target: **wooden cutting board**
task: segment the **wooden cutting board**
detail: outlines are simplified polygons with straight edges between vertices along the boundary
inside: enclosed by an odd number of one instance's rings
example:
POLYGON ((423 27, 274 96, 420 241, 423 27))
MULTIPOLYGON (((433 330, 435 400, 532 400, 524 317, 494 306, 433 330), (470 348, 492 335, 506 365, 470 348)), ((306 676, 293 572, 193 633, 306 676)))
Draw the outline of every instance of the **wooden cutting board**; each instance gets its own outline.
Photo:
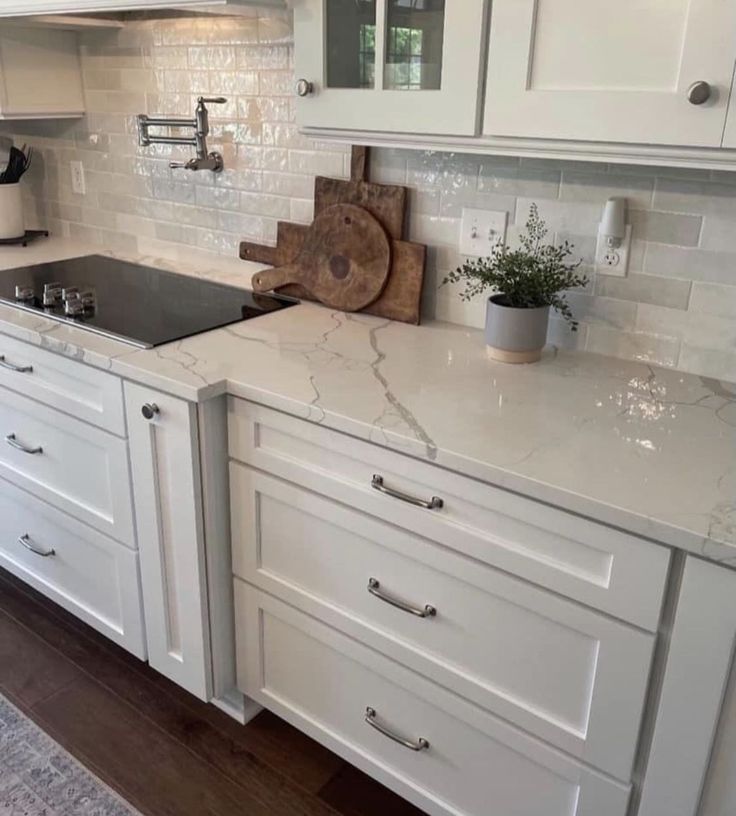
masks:
POLYGON ((390 237, 397 240, 403 237, 407 195, 407 189, 403 186, 372 183, 367 180, 369 154, 367 147, 353 146, 351 156, 351 178, 347 180, 316 176, 314 198, 316 216, 332 205, 342 203, 353 204, 367 209, 382 225, 390 237))
POLYGON ((364 208, 347 204, 339 204, 327 208, 317 216, 306 232, 303 243, 295 258, 283 266, 257 273, 253 277, 252 281, 255 292, 264 292, 290 284, 298 284, 314 297, 329 307, 350 312, 362 309, 377 299, 385 287, 391 263, 391 248, 385 231, 378 221, 364 208))
MULTIPOLYGON (((351 158, 351 179, 347 181, 318 177, 315 182, 315 210, 317 214, 336 203, 354 204, 365 208, 380 222, 392 238, 392 263, 387 284, 379 298, 362 311, 389 319, 418 324, 420 320, 420 308, 426 258, 426 246, 402 240, 407 196, 406 188, 394 185, 375 184, 366 181, 369 152, 365 147, 353 146, 351 158)), ((276 247, 243 241, 240 246, 241 259, 277 266, 289 264, 296 258, 304 242, 309 226, 280 221, 277 227, 277 242, 276 247)), ((279 289, 280 293, 303 299, 312 299, 302 286, 288 285, 279 289)))
MULTIPOLYGON (((421 296, 426 257, 426 245, 405 241, 393 241, 391 271, 384 291, 376 301, 363 309, 365 313, 388 319, 415 324, 420 322, 421 296)), ((309 229, 308 225, 279 221, 277 229, 277 246, 263 245, 245 241, 241 243, 240 255, 241 259, 277 266, 288 264, 298 255, 309 229)), ((278 288, 279 293, 302 299, 311 299, 301 286, 290 285, 278 288)))

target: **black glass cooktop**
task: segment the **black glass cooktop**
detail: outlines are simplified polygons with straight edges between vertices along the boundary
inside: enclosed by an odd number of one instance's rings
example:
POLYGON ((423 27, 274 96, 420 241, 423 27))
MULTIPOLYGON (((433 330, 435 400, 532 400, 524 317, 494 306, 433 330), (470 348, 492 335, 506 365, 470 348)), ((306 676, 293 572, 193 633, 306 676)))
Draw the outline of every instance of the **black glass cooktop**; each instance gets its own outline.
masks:
POLYGON ((298 301, 277 296, 257 294, 246 290, 106 257, 93 255, 4 271, 0 272, 0 301, 142 347, 148 348, 292 306, 298 301))

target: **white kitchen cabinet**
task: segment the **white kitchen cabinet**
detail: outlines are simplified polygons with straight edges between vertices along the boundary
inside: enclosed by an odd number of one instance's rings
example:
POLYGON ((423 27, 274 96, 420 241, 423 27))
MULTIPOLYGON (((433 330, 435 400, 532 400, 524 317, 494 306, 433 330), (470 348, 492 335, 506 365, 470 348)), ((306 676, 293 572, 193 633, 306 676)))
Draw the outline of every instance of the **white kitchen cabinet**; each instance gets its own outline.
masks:
POLYGON ((689 557, 685 567, 663 681, 660 706, 658 711, 638 816, 732 816, 736 811, 736 672, 734 668, 734 648, 736 644, 736 571, 689 557))
MULTIPOLYGON (((85 105, 78 50, 77 34, 71 31, 15 26, 3 26, 0 35, 0 119, 74 118, 84 115, 85 105)), ((9 15, 7 5, 3 2, 0 17, 9 15)))
POLYGON ((125 383, 125 398, 129 429, 129 438, 149 661, 150 665, 202 699, 209 699, 212 687, 208 605, 198 426, 196 405, 136 384, 125 383))
POLYGON ((731 95, 726 125, 724 132, 723 145, 724 148, 736 149, 736 92, 736 71, 735 73, 735 84, 731 95))
POLYGON ((7 389, 0 388, 0 476, 107 535, 131 547, 135 547, 135 540, 126 441, 7 389))
POLYGON ((500 719, 492 716, 395 661, 285 603, 236 579, 235 586, 239 686, 249 695, 434 816, 625 816, 631 787, 582 764, 500 719))
POLYGON ((56 509, 9 482, 0 478, 0 565, 136 656, 145 659, 146 651, 137 552, 105 536, 73 517, 56 509))
POLYGON ((234 575, 396 660, 485 709, 624 781, 630 779, 655 637, 448 550, 418 536, 250 468, 232 462, 230 469, 234 575), (431 615, 423 606, 430 600, 431 615))
POLYGON ((479 101, 482 86, 481 69, 486 0, 425 0, 421 3, 411 3, 406 0, 298 0, 294 7, 296 74, 300 96, 297 106, 297 121, 304 126, 398 132, 472 135, 477 133, 479 101))
POLYGON ((669 550, 637 537, 441 468, 440 467, 234 397, 229 400, 230 455, 235 459, 437 542, 441 545, 651 631, 657 631, 669 562, 669 550), (396 497, 395 490, 428 500, 435 495, 443 501, 442 507, 431 509, 416 506, 396 497), (374 475, 380 475, 391 496, 374 485, 374 475))
POLYGON ((285 0, 167 0, 118 0, 4 0, 0 5, 0 17, 26 16, 52 14, 67 14, 82 13, 179 8, 188 6, 206 7, 254 5, 285 7, 285 0))
POLYGON ((721 147, 736 55, 736 4, 723 0, 675 0, 653 3, 648 0, 587 0, 494 0, 492 9, 484 126, 485 135, 708 147, 721 147), (694 83, 708 83, 711 92, 702 84, 690 90, 694 83))
MULTIPOLYGON (((9 0, 0 4, 0 17, 7 17, 46 14, 79 13, 100 12, 122 10, 142 10, 191 5, 202 5, 202 0, 176 0, 176 2, 165 2, 165 0, 9 0)), ((213 4, 218 5, 217 0, 213 4)))

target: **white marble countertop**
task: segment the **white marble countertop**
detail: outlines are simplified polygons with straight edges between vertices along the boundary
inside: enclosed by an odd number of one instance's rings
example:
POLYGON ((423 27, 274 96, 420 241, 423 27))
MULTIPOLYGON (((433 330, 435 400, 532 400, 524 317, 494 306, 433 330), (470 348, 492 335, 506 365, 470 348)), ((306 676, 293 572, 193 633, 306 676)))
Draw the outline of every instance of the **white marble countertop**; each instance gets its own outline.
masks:
MULTIPOLYGON (((736 385, 637 363, 583 353, 547 350, 540 364, 510 367, 487 359, 481 332, 439 322, 415 327, 361 315, 350 315, 306 304, 150 350, 141 350, 0 305, 0 331, 193 401, 229 392, 648 537, 736 566, 736 385)), ((77 242, 51 240, 22 250, 0 251, 0 269, 89 252, 77 242)), ((215 265, 162 262, 149 258, 139 260, 244 285, 258 265, 226 260, 215 265)))

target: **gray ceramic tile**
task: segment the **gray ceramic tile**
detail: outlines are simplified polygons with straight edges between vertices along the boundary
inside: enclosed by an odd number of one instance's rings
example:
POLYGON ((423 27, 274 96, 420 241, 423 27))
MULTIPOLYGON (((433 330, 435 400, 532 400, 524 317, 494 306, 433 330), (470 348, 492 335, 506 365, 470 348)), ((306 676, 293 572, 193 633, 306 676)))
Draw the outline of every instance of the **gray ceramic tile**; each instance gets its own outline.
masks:
POLYGON ((703 223, 702 217, 675 213, 667 213, 655 211, 630 209, 628 213, 628 221, 633 227, 633 237, 638 240, 670 244, 687 247, 694 247, 698 245, 703 223))
POLYGON ((631 273, 624 277, 616 277, 600 274, 596 277, 595 294, 616 299, 652 304, 677 309, 687 310, 692 283, 688 280, 682 280, 635 273, 631 273))

